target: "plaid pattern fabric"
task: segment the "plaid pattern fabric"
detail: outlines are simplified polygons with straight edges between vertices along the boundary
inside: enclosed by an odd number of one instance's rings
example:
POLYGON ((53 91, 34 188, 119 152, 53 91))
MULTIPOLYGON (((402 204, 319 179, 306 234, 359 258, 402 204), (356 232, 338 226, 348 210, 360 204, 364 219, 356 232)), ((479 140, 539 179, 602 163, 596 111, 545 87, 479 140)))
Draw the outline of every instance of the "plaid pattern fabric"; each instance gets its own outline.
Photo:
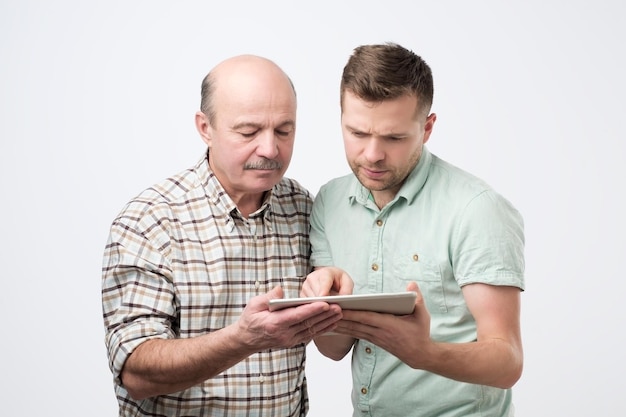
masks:
POLYGON ((304 369, 306 349, 304 345, 288 349, 272 349, 255 354, 217 376, 181 392, 137 401, 130 398, 118 379, 127 356, 141 343, 152 338, 190 338, 213 332, 235 322, 251 297, 267 292, 276 285, 282 285, 286 297, 298 297, 303 278, 310 270, 309 221, 312 199, 308 191, 291 179, 285 178, 270 191, 262 208, 245 219, 240 214, 211 171, 205 154, 195 166, 146 190, 126 205, 112 224, 104 255, 102 297, 106 344, 121 416, 304 416, 309 408, 304 369))

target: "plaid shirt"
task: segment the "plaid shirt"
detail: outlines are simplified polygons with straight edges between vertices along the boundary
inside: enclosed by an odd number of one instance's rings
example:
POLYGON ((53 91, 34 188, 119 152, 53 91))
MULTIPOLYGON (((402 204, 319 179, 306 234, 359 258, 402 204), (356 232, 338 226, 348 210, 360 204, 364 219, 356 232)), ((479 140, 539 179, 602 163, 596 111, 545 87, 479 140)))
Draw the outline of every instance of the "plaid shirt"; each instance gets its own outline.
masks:
POLYGON ((312 203, 311 194, 295 181, 285 178, 271 190, 262 207, 247 219, 243 218, 212 172, 206 154, 194 167, 144 191, 127 205, 113 222, 104 253, 102 298, 106 345, 121 416, 305 416, 309 408, 304 369, 306 350, 304 344, 288 349, 272 349, 256 353, 215 377, 181 392, 134 401, 121 384, 119 377, 125 361, 138 345, 150 339, 190 338, 213 332, 235 322, 251 297, 267 292, 276 285, 282 285, 286 297, 298 297, 303 278, 310 270, 309 217, 312 203))

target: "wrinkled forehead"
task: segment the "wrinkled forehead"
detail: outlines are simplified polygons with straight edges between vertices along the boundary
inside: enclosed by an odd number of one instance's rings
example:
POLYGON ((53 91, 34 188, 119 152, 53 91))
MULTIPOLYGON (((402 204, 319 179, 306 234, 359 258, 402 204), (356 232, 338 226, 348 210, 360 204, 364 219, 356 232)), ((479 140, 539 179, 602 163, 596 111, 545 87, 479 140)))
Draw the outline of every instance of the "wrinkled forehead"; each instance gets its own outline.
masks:
POLYGON ((349 117, 355 117, 358 115, 369 118, 374 117, 381 119, 390 119, 407 118, 418 122, 427 116, 420 105, 416 94, 409 93, 393 98, 373 101, 365 99, 357 95, 350 90, 346 90, 342 96, 341 109, 343 118, 347 112, 349 117))
POLYGON ((218 121, 227 116, 232 122, 235 117, 238 123, 262 123, 281 124, 289 122, 295 124, 297 104, 296 97, 290 81, 283 73, 274 71, 254 73, 247 71, 240 71, 234 74, 229 74, 217 80, 213 100, 215 114, 218 121))

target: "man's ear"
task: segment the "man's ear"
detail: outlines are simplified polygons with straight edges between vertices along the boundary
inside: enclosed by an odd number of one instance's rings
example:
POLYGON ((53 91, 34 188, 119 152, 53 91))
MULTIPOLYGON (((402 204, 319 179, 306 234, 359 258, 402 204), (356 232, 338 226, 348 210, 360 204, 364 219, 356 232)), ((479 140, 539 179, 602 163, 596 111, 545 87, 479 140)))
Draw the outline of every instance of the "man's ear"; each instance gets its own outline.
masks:
POLYGON ((423 143, 425 143, 428 141, 433 129, 436 119, 436 115, 435 113, 431 113, 427 118, 425 122, 424 129, 424 134, 423 143))
POLYGON ((211 139, 212 135, 211 128, 208 118, 203 112, 199 111, 195 114, 195 124, 198 132, 207 146, 211 147, 211 139))

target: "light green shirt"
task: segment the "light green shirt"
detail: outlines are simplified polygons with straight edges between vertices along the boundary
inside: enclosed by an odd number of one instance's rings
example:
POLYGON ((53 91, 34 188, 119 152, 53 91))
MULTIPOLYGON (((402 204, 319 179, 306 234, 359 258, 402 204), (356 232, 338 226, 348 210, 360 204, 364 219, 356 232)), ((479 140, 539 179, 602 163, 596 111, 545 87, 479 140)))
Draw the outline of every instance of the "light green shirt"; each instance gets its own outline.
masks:
MULTIPOLYGON (((420 160, 393 201, 380 210, 369 197, 370 193, 352 174, 332 180, 321 188, 315 199, 311 220, 312 263, 315 267, 333 265, 345 269, 355 281, 354 294, 405 291, 410 280, 418 283, 431 316, 431 337, 435 340, 449 342, 470 342, 476 340, 476 324, 466 305, 461 290, 462 285, 473 283, 514 286, 524 289, 524 238, 522 217, 510 203, 481 180, 438 158, 425 148, 420 160)), ((382 349, 366 341, 358 341, 354 346, 352 363, 354 416, 406 417, 411 416, 513 416, 511 390, 458 382, 428 372, 412 369, 382 349)))

